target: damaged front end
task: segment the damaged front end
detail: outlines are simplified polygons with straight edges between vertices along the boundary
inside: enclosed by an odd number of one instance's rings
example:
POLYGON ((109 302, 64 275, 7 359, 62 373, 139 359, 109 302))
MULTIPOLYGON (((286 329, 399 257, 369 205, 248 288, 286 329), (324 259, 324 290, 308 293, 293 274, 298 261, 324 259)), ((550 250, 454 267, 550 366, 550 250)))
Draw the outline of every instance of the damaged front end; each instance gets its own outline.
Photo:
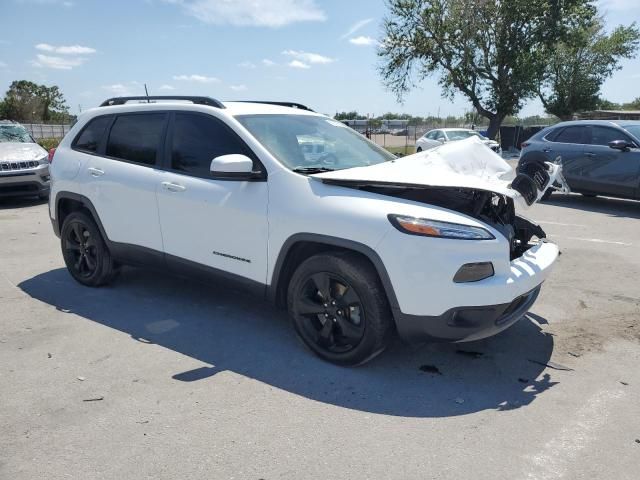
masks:
POLYGON ((491 226, 504 235, 509 241, 511 259, 519 258, 526 251, 539 241, 546 238, 546 234, 540 226, 522 216, 516 214, 514 200, 510 197, 503 194, 481 190, 463 188, 389 184, 374 184, 370 183, 328 179, 322 179, 326 183, 340 185, 379 194, 446 208, 475 218, 491 226))

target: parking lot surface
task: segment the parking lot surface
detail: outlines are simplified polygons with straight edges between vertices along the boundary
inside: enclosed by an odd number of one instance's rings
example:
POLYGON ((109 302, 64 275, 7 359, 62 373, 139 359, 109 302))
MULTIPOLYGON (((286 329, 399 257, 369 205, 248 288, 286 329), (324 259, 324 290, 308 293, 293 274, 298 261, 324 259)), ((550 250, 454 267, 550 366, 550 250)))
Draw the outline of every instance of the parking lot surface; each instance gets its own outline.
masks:
POLYGON ((239 293, 128 267, 112 286, 95 290, 78 285, 67 273, 44 204, 31 199, 0 201, 0 479, 146 479, 383 479, 638 479, 640 458, 640 202, 558 195, 526 212, 561 246, 562 254, 530 315, 496 337, 467 344, 435 344, 410 348, 400 343, 368 365, 350 370, 316 360, 295 338, 284 312, 239 293))

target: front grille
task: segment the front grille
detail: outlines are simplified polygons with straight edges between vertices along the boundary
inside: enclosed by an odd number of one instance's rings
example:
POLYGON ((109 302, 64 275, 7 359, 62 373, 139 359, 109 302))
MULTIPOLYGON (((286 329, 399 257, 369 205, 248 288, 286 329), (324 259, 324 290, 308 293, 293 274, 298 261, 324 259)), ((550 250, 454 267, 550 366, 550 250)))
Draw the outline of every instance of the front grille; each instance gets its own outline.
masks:
POLYGON ((4 161, 0 163, 0 172, 23 170, 36 167, 40 164, 36 161, 31 161, 9 162, 4 161))

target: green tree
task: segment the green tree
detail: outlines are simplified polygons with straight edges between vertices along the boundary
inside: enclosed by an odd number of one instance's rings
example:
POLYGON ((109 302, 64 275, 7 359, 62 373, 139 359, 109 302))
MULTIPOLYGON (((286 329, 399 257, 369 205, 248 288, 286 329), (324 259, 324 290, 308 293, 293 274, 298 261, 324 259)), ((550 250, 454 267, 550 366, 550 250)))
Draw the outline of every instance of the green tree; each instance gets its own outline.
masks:
POLYGON ((544 65, 543 51, 564 36, 566 30, 581 17, 594 17, 596 10, 591 0, 387 0, 389 12, 383 23, 384 35, 378 53, 382 61, 380 71, 384 83, 402 99, 403 95, 426 77, 437 75, 445 97, 451 98, 457 93, 466 96, 478 113, 489 120, 488 135, 493 139, 506 115, 515 115, 521 108, 524 101, 535 96, 544 65))
POLYGON ((62 93, 57 86, 48 87, 44 85, 38 85, 32 82, 25 80, 13 81, 5 95, 3 103, 4 107, 2 113, 3 117, 22 122, 45 122, 50 121, 54 118, 58 118, 62 115, 68 115, 68 108, 62 93))
POLYGON ((613 102, 603 98, 598 98, 595 108, 601 110, 619 110, 622 108, 620 104, 613 102))
POLYGON ((364 115, 360 114, 356 111, 351 111, 349 112, 338 112, 334 117, 334 119, 342 121, 343 120, 364 119, 368 118, 364 115))
POLYGON ((586 24, 576 26, 568 34, 565 39, 548 50, 547 63, 539 90, 539 97, 546 111, 564 120, 571 119, 574 113, 598 108, 600 88, 604 81, 620 68, 620 60, 635 57, 640 39, 640 31, 636 28, 635 23, 629 26, 618 26, 609 34, 605 33, 602 19, 586 20, 586 24))
POLYGON ((640 110, 640 97, 636 97, 633 101, 626 103, 622 104, 622 109, 627 110, 640 110))

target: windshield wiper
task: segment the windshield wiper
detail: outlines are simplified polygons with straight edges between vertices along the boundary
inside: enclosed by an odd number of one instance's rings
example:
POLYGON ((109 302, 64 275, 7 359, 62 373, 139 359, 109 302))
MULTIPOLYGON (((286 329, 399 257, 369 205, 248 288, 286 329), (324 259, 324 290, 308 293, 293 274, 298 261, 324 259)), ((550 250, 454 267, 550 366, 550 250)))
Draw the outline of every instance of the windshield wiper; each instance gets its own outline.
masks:
POLYGON ((308 174, 321 173, 334 171, 334 169, 326 167, 297 167, 299 168, 294 168, 292 171, 303 174, 308 174))

